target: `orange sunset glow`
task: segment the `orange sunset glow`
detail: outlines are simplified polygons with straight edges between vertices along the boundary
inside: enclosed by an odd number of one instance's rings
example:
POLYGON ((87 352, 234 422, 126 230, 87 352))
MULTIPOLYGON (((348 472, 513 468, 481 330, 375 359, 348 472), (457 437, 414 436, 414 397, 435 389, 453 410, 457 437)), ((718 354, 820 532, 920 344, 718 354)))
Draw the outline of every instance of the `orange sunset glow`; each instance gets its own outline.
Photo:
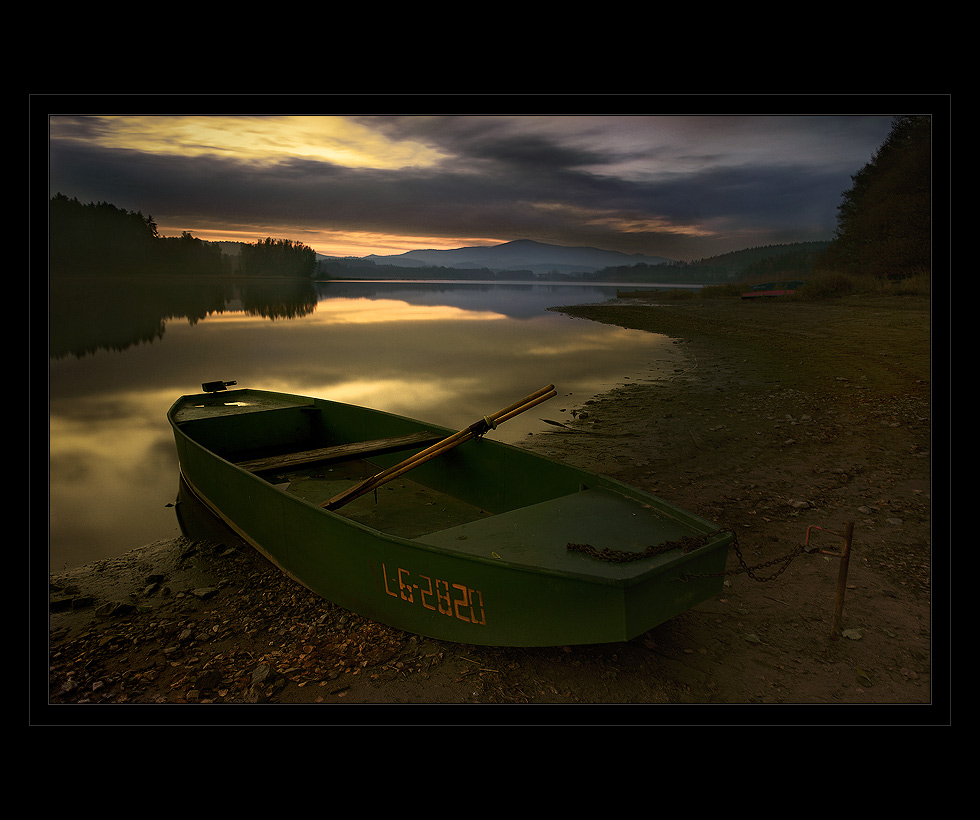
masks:
MULTIPOLYGON (((269 237, 303 243, 321 255, 337 257, 393 256, 416 250, 447 250, 528 240, 559 246, 586 247, 686 261, 753 246, 828 239, 833 233, 840 194, 890 129, 887 116, 561 115, 220 115, 130 115, 116 111, 101 115, 50 115, 48 121, 50 192, 152 215, 161 236, 188 234, 203 240, 253 243, 269 237)), ((343 98, 323 105, 347 105, 343 98)))
MULTIPOLYGON (((86 132, 86 142, 100 146, 162 156, 207 156, 254 165, 271 165, 290 159, 325 161, 348 168, 377 169, 421 168, 436 165, 445 155, 416 141, 390 139, 348 118, 337 116, 108 116, 91 119, 96 127, 86 132)), ((294 225, 203 226, 165 218, 156 221, 161 236, 178 236, 186 231, 204 241, 257 242, 269 237, 300 241, 323 255, 338 256, 392 255, 419 248, 438 249, 497 244, 504 239, 481 237, 458 237, 382 234, 363 231, 337 231, 294 225)), ((58 118, 52 118, 52 136, 70 141, 74 138, 58 118)))
POLYGON ((196 238, 211 242, 221 241, 251 243, 262 241, 268 237, 276 239, 289 239, 307 245, 317 252, 326 256, 345 257, 362 257, 374 254, 383 256, 399 254, 418 249, 450 250, 461 247, 490 246, 508 240, 482 237, 404 236, 355 231, 348 232, 289 228, 278 226, 268 226, 264 228, 234 229, 221 228, 189 229, 181 225, 158 222, 158 232, 164 236, 178 236, 186 230, 196 238))

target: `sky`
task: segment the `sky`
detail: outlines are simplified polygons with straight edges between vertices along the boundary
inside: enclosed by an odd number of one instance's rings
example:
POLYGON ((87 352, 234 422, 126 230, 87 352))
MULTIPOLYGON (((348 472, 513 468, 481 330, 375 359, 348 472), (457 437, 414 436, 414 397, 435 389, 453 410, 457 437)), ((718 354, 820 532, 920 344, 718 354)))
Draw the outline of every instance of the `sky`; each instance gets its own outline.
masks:
MULTIPOLYGON (((550 244, 591 247, 690 261, 750 247, 832 238, 842 194, 888 136, 893 116, 910 111, 879 112, 872 114, 754 114, 612 115, 294 115, 162 114, 48 115, 49 194, 62 193, 86 203, 103 201, 153 218, 161 235, 253 242, 269 237, 300 242, 327 256, 393 255, 416 249, 445 249, 529 239, 550 244)), ((112 111, 111 96, 99 108, 112 111)))

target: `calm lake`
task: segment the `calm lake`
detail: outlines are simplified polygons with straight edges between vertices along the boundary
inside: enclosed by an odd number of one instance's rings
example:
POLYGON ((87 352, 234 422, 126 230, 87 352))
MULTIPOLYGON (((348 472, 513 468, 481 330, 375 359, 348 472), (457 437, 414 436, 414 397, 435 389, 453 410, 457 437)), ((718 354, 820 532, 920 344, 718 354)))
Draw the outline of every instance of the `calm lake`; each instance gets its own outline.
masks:
POLYGON ((54 571, 116 556, 136 547, 181 534, 172 504, 178 490, 178 465, 166 412, 179 396, 200 392, 202 381, 235 380, 239 386, 303 394, 362 405, 459 429, 553 382, 559 396, 502 425, 490 436, 514 444, 553 427, 541 420, 568 421, 570 409, 621 383, 665 378, 683 359, 667 337, 575 319, 547 310, 550 306, 603 302, 616 296, 616 285, 514 284, 467 282, 377 282, 195 281, 176 279, 133 283, 65 279, 53 281, 50 296, 49 420, 49 515, 50 569, 54 571))

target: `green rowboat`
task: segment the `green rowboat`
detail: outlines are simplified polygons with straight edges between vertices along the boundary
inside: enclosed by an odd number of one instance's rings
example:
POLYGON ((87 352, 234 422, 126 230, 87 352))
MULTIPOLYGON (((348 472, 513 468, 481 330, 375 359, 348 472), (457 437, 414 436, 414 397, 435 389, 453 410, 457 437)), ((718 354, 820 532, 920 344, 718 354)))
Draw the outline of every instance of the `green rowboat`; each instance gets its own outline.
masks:
MULTIPOLYGON (((638 489, 486 437, 496 424, 511 417, 502 412, 458 432, 384 412, 321 399, 252 389, 219 390, 179 398, 167 414, 174 432, 182 480, 212 512, 291 577, 326 599, 369 618, 409 632, 443 640, 480 645, 545 646, 626 641, 719 593, 732 534, 638 489)), ((525 405, 513 405, 511 415, 554 395, 554 390, 525 405)))

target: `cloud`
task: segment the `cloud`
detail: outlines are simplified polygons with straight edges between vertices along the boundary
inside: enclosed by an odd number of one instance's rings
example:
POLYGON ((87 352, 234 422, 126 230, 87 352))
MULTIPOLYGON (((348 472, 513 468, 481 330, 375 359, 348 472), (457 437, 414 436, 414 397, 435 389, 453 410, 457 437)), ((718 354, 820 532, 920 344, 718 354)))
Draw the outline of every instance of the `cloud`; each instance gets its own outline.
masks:
POLYGON ((487 243, 523 238, 569 245, 585 245, 687 259, 759 244, 831 238, 841 194, 888 134, 890 117, 516 117, 433 116, 427 117, 287 118, 176 118, 165 131, 143 121, 67 118, 51 130, 51 188, 86 201, 103 200, 153 216, 164 233, 247 232, 301 239, 325 254, 333 250, 304 237, 338 238, 347 233, 405 243, 401 250, 480 237, 487 243))

